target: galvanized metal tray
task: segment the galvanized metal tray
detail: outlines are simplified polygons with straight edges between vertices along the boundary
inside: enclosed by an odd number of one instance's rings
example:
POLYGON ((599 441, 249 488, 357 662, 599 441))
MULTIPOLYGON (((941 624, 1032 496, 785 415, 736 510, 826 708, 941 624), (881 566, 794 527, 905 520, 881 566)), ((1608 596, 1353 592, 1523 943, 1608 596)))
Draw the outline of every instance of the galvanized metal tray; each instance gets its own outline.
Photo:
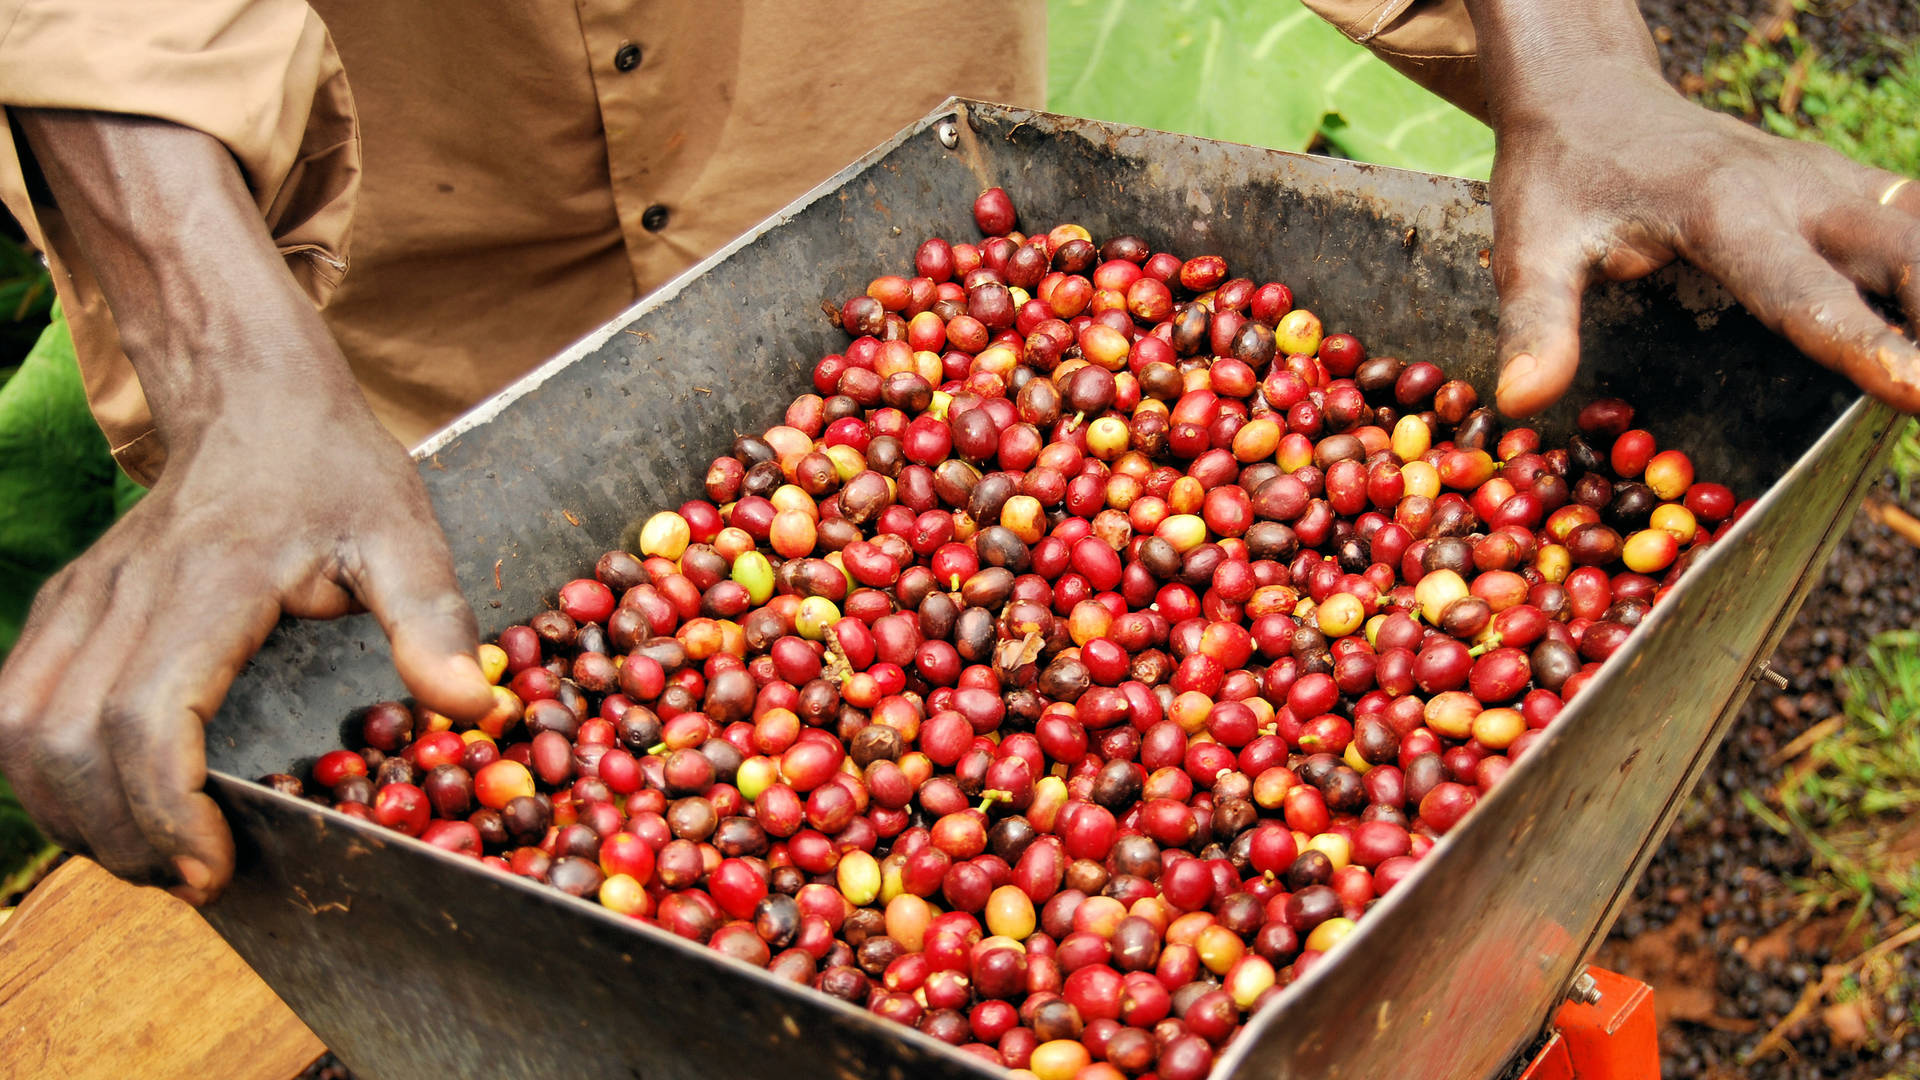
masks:
MULTIPOLYGON (((555 584, 585 572, 638 515, 697 496, 706 461, 735 435, 775 423, 819 356, 845 342, 820 309, 907 265, 924 236, 972 237, 971 198, 989 183, 1006 186, 1027 223, 1081 222, 1098 237, 1130 231, 1179 254, 1217 253, 1257 280, 1283 280, 1333 328, 1358 332, 1373 353, 1432 360, 1492 391, 1495 299, 1487 263, 1491 229, 1481 184, 953 100, 431 440, 420 464, 485 634, 548 605, 555 584)), ((1766 497, 1688 576, 1506 781, 1334 955, 1259 1016, 1221 1059, 1217 1076, 1490 1077, 1533 1040, 1673 818, 1888 448, 1895 416, 1799 357, 1696 273, 1676 270, 1589 299, 1576 400, 1617 392, 1637 401, 1645 426, 1692 453, 1702 475, 1766 497)), ((207 733, 213 789, 240 840, 240 873, 208 918, 350 1066, 367 1077, 986 1076, 993 1070, 930 1039, 597 907, 250 783, 338 745, 356 708, 401 692, 376 625, 361 619, 284 625, 240 679, 207 733)), ((1549 432, 1565 431, 1570 406, 1544 418, 1549 432)))

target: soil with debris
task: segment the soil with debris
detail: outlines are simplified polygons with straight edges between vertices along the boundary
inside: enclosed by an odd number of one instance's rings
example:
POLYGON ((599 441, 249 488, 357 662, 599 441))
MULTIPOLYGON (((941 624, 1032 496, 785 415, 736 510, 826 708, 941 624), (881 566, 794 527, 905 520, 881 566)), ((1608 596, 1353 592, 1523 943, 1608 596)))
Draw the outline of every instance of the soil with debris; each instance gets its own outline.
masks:
POLYGON ((1898 923, 1895 910, 1883 903, 1854 925, 1846 912, 1803 919, 1788 880, 1811 871, 1814 855, 1802 841, 1781 836, 1749 812, 1742 791, 1764 796, 1794 764, 1780 753, 1802 732, 1841 712, 1836 680, 1842 669, 1863 659, 1868 641, 1879 631, 1920 626, 1920 550, 1861 513, 1770 663, 1790 681, 1785 692, 1763 684, 1755 691, 1597 958, 1599 963, 1652 983, 1661 1026, 1662 1073, 1665 1078, 1880 1078, 1920 1064, 1920 1031, 1911 1014, 1920 1004, 1920 946, 1892 954, 1904 982, 1873 1008, 1817 1000, 1805 1019, 1786 1032, 1788 1050, 1745 1065, 1742 1058, 1791 1012, 1826 964, 1848 961, 1898 923))
MULTIPOLYGON (((1666 78, 1692 93, 1704 86, 1702 76, 1707 63, 1739 49, 1750 33, 1764 40, 1776 40, 1781 20, 1794 12, 1794 0, 1639 0, 1639 6, 1656 38, 1666 78)), ((1819 54, 1845 70, 1860 63, 1862 76, 1873 80, 1886 72, 1890 53, 1889 42, 1910 42, 1920 37, 1920 5, 1911 0, 1813 0, 1793 19, 1803 39, 1819 54)))

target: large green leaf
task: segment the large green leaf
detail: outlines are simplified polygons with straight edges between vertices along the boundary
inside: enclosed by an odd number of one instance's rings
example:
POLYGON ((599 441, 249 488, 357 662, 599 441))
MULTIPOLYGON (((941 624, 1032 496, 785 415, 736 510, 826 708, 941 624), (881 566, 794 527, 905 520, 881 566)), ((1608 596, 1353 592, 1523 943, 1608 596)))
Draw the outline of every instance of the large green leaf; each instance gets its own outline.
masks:
POLYGON ((1060 112, 1237 142, 1299 151, 1321 140, 1349 157, 1397 166, 1483 177, 1491 165, 1492 137, 1483 125, 1404 78, 1301 5, 1270 0, 1178 0, 1161 4, 1133 0, 1049 0, 1050 108, 1060 112))
POLYGON ((1303 91, 1302 83, 1311 78, 1282 47, 1291 33, 1316 19, 1304 6, 1215 0, 1149 3, 1122 0, 1053 0, 1049 5, 1049 106, 1055 111, 1251 144, 1291 148, 1303 148, 1318 128, 1325 111, 1319 94, 1303 91))
POLYGON ((108 453, 106 441, 90 413, 65 322, 56 317, 12 378, 0 390, 0 660, 15 640, 33 594, 44 579, 84 549, 115 519, 115 477, 120 474, 108 453))

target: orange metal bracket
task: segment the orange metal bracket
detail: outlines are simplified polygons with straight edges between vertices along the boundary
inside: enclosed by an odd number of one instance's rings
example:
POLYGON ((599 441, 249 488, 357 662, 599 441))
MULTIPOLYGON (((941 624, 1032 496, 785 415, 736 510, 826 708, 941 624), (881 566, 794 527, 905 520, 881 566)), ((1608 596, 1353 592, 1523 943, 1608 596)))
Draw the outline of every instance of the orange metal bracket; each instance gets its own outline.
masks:
POLYGON ((1555 1016, 1552 1033, 1519 1080, 1657 1080, 1659 1073, 1658 1041, 1651 988, 1637 980, 1592 966, 1586 971, 1595 981, 1600 995, 1593 1004, 1569 1001, 1561 1006, 1555 1016))

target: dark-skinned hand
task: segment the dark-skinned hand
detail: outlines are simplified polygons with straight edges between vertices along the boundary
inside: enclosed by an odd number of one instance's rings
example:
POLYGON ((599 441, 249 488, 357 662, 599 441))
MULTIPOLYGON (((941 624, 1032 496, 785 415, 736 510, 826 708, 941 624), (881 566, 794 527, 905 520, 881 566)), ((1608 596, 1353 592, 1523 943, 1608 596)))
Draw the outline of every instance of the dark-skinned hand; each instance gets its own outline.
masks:
POLYGON ((1490 193, 1495 225, 1493 268, 1500 295, 1498 406, 1508 416, 1530 416, 1559 398, 1575 376, 1581 294, 1596 281, 1638 279, 1681 257, 1714 278, 1761 320, 1812 358, 1902 411, 1920 412, 1920 349, 1869 305, 1863 293, 1895 301, 1908 320, 1920 320, 1920 184, 1855 162, 1824 146, 1776 137, 1688 101, 1662 79, 1644 25, 1627 0, 1601 0, 1577 10, 1517 0, 1468 0, 1482 41, 1483 73, 1498 146, 1490 193))
POLYGON ((190 903, 210 901, 233 874, 233 839, 205 784, 204 723, 216 713, 235 676, 283 616, 328 618, 365 608, 389 635, 398 673, 419 704, 457 718, 475 719, 491 707, 492 693, 476 661, 476 628, 414 462, 372 414, 336 344, 276 250, 229 151, 205 133, 139 117, 23 109, 13 111, 108 300, 168 458, 152 491, 83 555, 43 587, 0 677, 0 764, 33 819, 58 842, 128 879, 166 885, 190 903))
POLYGON ((121 877, 172 884, 191 903, 208 900, 232 873, 233 842, 221 814, 202 789, 206 772, 202 731, 240 670, 282 616, 332 618, 365 607, 391 638, 396 668, 418 702, 456 716, 483 713, 492 700, 475 660, 475 621, 458 588, 449 555, 413 463, 393 437, 363 410, 337 424, 311 415, 312 431, 249 419, 209 425, 202 450, 171 462, 155 488, 85 554, 45 585, 0 680, 0 758, 27 811, 63 847, 88 853, 121 877))

